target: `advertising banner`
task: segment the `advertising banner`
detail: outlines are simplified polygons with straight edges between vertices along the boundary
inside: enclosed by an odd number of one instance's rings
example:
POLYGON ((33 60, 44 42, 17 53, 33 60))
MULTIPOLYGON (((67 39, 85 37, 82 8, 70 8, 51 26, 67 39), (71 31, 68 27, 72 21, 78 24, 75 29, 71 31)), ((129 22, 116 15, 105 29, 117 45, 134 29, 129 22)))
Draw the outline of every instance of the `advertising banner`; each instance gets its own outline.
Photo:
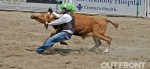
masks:
POLYGON ((0 0, 0 9, 3 10, 15 10, 26 11, 39 12, 43 12, 48 11, 46 10, 50 7, 54 9, 55 11, 57 6, 57 1, 55 0, 0 0))
POLYGON ((144 17, 146 16, 145 12, 146 14, 145 3, 146 0, 74 0, 74 4, 76 7, 78 12, 93 13, 102 13, 107 14, 118 15, 133 16, 139 16, 144 17))

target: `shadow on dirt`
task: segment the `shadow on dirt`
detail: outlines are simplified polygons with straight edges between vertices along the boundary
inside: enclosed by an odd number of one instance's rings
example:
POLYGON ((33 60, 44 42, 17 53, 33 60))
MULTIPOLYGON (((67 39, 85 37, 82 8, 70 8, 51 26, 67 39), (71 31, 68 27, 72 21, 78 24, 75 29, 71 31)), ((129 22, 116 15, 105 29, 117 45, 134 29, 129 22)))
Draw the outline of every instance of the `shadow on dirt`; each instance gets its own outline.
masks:
POLYGON ((81 54, 80 50, 67 49, 57 48, 52 48, 45 50, 46 51, 42 54, 45 55, 52 55, 59 54, 65 56, 69 54, 81 54))
MULTIPOLYGON (((70 55, 84 55, 93 53, 94 54, 102 54, 103 51, 98 48, 93 50, 93 49, 84 48, 74 49, 67 49, 59 48, 55 48, 51 47, 53 48, 48 48, 48 49, 44 51, 43 55, 52 55, 59 54, 63 56, 70 55)), ((26 51, 36 51, 33 49, 26 49, 26 51)))
POLYGON ((75 55, 86 54, 94 53, 97 54, 102 54, 102 50, 98 49, 93 51, 83 48, 78 49, 74 50, 75 49, 70 49, 56 48, 49 48, 42 54, 45 55, 52 55, 59 54, 65 56, 70 54, 71 55, 72 54, 73 55, 77 54, 75 55))

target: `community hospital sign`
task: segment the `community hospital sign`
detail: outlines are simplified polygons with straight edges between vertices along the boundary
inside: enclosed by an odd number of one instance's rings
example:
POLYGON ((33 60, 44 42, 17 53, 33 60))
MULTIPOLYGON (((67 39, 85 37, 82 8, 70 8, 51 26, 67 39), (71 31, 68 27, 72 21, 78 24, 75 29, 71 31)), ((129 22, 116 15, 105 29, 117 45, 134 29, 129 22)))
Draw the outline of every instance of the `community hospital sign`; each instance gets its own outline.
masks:
MULTIPOLYGON (((150 0, 60 0, 58 1, 63 1, 67 2, 68 1, 73 1, 70 3, 74 3, 75 7, 76 5, 77 12, 91 13, 102 14, 119 15, 131 16, 135 16, 146 17, 147 16, 146 13, 149 12, 149 6, 145 4, 149 2, 146 2, 150 0)), ((57 3, 58 0, 0 0, 0 10, 13 10, 28 11, 39 12, 43 12, 47 11, 48 8, 51 7, 55 10, 57 7, 58 6, 57 3)), ((60 10, 59 8, 58 10, 60 10)))
POLYGON ((76 7, 78 12, 93 13, 102 13, 107 14, 118 15, 133 16, 139 16, 143 17, 146 16, 145 11, 146 13, 145 6, 145 0, 74 0, 74 4, 76 7))

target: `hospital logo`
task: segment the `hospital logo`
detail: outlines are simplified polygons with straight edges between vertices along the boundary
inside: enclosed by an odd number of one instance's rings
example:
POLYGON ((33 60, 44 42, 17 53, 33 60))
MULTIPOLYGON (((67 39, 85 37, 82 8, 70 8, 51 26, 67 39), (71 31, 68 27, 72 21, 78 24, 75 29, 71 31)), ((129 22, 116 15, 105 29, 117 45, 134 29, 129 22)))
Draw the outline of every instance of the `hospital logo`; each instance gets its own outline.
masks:
POLYGON ((75 7, 77 7, 80 12, 82 8, 83 10, 83 6, 81 4, 77 4, 79 5, 75 7))

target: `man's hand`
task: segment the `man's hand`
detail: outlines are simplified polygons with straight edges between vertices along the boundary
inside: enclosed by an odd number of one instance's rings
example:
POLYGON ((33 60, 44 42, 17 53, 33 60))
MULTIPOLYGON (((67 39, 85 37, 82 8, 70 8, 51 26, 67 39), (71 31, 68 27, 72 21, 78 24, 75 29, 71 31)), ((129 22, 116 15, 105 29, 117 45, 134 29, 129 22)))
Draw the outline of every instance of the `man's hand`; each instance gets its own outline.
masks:
POLYGON ((52 13, 53 11, 51 8, 51 6, 48 10, 48 12, 52 13))

